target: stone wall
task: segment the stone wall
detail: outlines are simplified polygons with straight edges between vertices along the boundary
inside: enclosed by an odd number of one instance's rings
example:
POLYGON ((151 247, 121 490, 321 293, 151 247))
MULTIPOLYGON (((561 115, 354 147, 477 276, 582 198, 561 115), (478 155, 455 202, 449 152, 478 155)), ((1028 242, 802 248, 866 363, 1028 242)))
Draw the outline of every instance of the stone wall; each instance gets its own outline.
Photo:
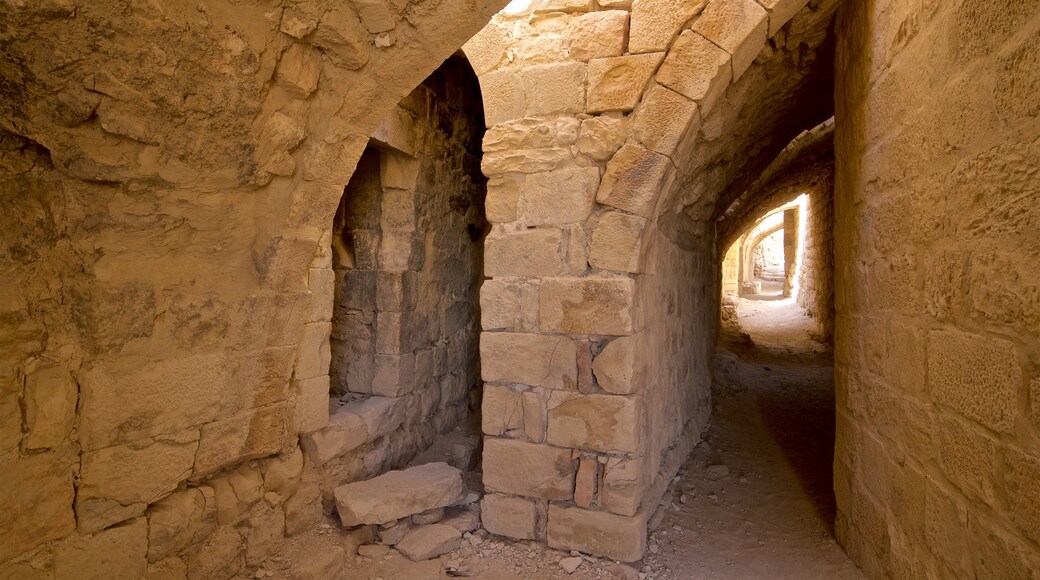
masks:
POLYGON ((838 537, 850 555, 872 577, 961 577, 1030 578, 1040 569, 1040 432, 1040 289, 1035 274, 1040 268, 1040 140, 1040 3, 1031 0, 933 2, 929 1, 877 0, 844 3, 839 21, 836 149, 839 153, 836 192, 836 359, 838 408, 835 477, 838 537))
POLYGON ((821 187, 813 189, 807 192, 804 215, 803 262, 798 274, 798 288, 797 303, 816 321, 818 337, 825 341, 833 341, 834 309, 833 281, 834 275, 833 220, 833 184, 829 183, 821 187))
POLYGON ((193 578, 225 577, 260 557, 275 540, 313 523, 321 509, 319 488, 305 470, 296 437, 328 425, 330 328, 333 278, 311 267, 329 259, 330 227, 344 187, 373 132, 401 99, 491 17, 503 2, 439 2, 436 9, 409 3, 323 2, 268 4, 206 0, 196 3, 49 2, 0 7, 0 77, 7 89, 0 91, 0 192, 4 207, 0 261, 6 280, 0 299, 0 467, 8 476, 0 481, 0 574, 9 578, 138 577, 148 568, 193 578))

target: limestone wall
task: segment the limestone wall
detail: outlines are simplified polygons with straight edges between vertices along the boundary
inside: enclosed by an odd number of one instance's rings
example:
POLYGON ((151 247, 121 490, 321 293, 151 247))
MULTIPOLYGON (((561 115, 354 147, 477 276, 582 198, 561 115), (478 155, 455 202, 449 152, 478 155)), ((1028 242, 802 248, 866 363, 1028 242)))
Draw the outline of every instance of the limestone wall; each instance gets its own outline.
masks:
POLYGON ((838 403, 835 487, 838 505, 837 531, 844 547, 870 577, 966 577, 1029 578, 1040 569, 1040 346, 1040 289, 1035 274, 1040 266, 1040 140, 1040 4, 1034 1, 946 2, 880 0, 844 3, 839 27, 836 149, 839 153, 835 207, 837 283, 836 352, 838 403))
POLYGON ((820 338, 828 341, 833 339, 834 311, 833 282, 834 274, 833 229, 833 185, 825 184, 825 186, 807 191, 804 226, 804 240, 803 262, 798 274, 798 288, 797 303, 817 322, 817 331, 820 338))
POLYGON ((261 556, 273 541, 312 522, 321 509, 318 486, 306 480, 296 437, 328 425, 329 343, 333 278, 311 268, 329 258, 331 223, 344 188, 369 138, 400 100, 492 16, 502 3, 439 2, 436 11, 411 3, 322 2, 277 4, 208 0, 197 3, 62 2, 7 4, 0 8, 2 65, 0 188, 4 209, 0 259, 6 280, 0 299, 0 484, 0 575, 21 578, 136 578, 148 567, 194 578, 226 577, 261 556))

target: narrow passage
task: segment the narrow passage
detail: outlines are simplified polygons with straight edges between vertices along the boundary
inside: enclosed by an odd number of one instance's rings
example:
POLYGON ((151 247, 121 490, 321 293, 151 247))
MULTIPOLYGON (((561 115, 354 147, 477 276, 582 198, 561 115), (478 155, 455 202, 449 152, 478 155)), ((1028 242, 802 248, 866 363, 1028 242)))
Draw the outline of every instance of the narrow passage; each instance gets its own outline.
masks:
POLYGON ((650 550, 644 562, 650 566, 649 577, 656 579, 839 579, 864 578, 833 538, 834 503, 831 472, 834 434, 833 359, 830 347, 813 340, 809 334, 814 324, 791 299, 769 301, 737 299, 739 327, 727 324, 715 358, 712 424, 704 442, 695 449, 666 496, 664 515, 650 537, 650 550))

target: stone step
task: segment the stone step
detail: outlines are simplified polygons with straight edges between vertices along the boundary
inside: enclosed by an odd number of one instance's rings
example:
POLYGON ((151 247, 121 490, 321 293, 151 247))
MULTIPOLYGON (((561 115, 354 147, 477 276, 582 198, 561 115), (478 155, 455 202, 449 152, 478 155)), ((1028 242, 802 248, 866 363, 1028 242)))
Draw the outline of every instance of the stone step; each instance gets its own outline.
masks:
POLYGON ((429 510, 452 505, 461 501, 466 493, 461 470, 442 462, 426 464, 402 470, 391 471, 369 480, 351 483, 337 487, 334 492, 338 512, 343 525, 349 527, 365 524, 385 524, 429 510))

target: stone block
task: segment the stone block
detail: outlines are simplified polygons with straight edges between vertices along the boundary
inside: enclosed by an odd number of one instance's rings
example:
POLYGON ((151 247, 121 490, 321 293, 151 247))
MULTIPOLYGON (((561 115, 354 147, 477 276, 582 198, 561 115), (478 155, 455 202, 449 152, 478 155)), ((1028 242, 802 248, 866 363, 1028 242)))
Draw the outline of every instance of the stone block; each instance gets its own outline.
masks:
POLYGON ((399 542, 394 546, 398 551, 413 561, 429 560, 456 549, 460 546, 462 537, 460 532, 453 527, 442 524, 433 524, 415 527, 399 542))
POLYGON ((143 577, 142 580, 186 580, 187 576, 187 569, 186 565, 182 559, 175 557, 171 557, 149 564, 143 577))
POLYGON ((296 490, 299 485, 303 469, 304 457, 299 447, 293 446, 291 449, 279 455, 263 461, 260 465, 264 484, 265 492, 277 494, 283 500, 287 499, 296 490))
POLYGON ((631 312, 634 290, 633 280, 625 278, 548 278, 543 280, 539 292, 540 327, 544 331, 576 334, 627 335, 633 332, 631 312))
POLYGON ((483 461, 484 483, 489 490, 501 493, 556 500, 569 500, 572 496, 575 465, 570 450, 509 439, 489 438, 484 441, 483 461))
POLYGON ((414 354, 376 354, 375 359, 375 367, 372 385, 372 393, 379 396, 388 397, 400 397, 414 391, 414 354))
POLYGON ((598 467, 599 463, 595 457, 581 457, 575 479, 574 503, 579 507, 587 508, 591 505, 596 496, 598 467))
POLYGON ((668 157, 649 150, 633 142, 628 142, 620 148, 607 165, 596 199, 601 204, 619 209, 646 218, 651 218, 653 213, 658 194, 662 191, 672 169, 672 164, 668 157))
POLYGON ((686 97, 654 82, 634 115, 633 132, 635 139, 652 151, 671 156, 683 138, 694 139, 700 124, 698 105, 686 97))
POLYGON ((761 5, 767 10, 769 23, 768 30, 768 36, 771 38, 800 10, 807 5, 807 0, 758 0, 761 5))
POLYGON ((587 61, 592 59, 621 56, 625 51, 626 41, 628 37, 629 12, 622 10, 607 10, 584 14, 573 19, 567 29, 568 35, 567 45, 571 59, 587 61))
POLYGON ((1040 488, 1037 484, 1040 479, 1040 457, 1009 447, 1004 454, 1006 488, 1011 517, 1023 534, 1035 542, 1040 542, 1040 488))
POLYGON ((305 43, 299 42, 291 45, 282 55, 278 63, 275 75, 275 83, 295 98, 305 99, 316 89, 320 74, 321 52, 305 43))
POLYGON ((1023 383, 1023 372, 1014 343, 1006 340, 950 331, 934 331, 929 333, 928 360, 928 381, 934 400, 978 421, 996 431, 1008 433, 1013 429, 1016 415, 1018 393, 1023 383))
POLYGON ((614 513, 627 516, 634 516, 639 510, 648 486, 648 476, 645 459, 641 458, 624 458, 610 457, 604 467, 601 487, 599 491, 599 504, 604 508, 614 513))
POLYGON ((463 45, 463 50, 475 73, 480 76, 496 67, 504 57, 508 46, 512 39, 509 29, 505 26, 492 22, 487 25, 463 45))
POLYGON ((521 319, 521 308, 520 285, 499 280, 488 279, 481 285, 480 296, 481 328, 485 331, 496 330, 512 330, 516 329, 521 319))
POLYGON ((4 539, 0 544, 0 561, 6 561, 44 542, 61 538, 73 532, 76 526, 76 519, 72 508, 75 496, 74 482, 74 463, 79 458, 65 453, 53 452, 30 455, 7 461, 1 466, 6 476, 0 479, 0 538, 4 539))
POLYGON ((308 459, 313 465, 320 466, 357 448, 373 439, 368 432, 367 426, 363 418, 351 410, 352 405, 347 404, 330 415, 329 425, 325 428, 315 432, 303 435, 300 439, 300 444, 306 454, 308 459))
POLYGON ((517 437, 523 431, 523 409, 521 401, 521 394, 506 387, 488 384, 484 388, 481 409, 482 430, 486 435, 517 437))
POLYGON ((286 534, 291 536, 314 529, 323 518, 323 511, 321 491, 320 487, 314 483, 303 483, 291 497, 283 504, 284 518, 286 534))
POLYGON ((525 436, 530 440, 537 443, 545 441, 545 432, 546 426, 544 397, 540 393, 532 391, 526 391, 522 394, 523 426, 525 436))
POLYGON ((393 30, 396 24, 398 17, 392 13, 391 8, 393 4, 379 0, 350 0, 362 23, 370 33, 375 34, 393 30))
POLYGON ((666 51, 683 26, 702 11, 708 0, 633 0, 629 44, 629 51, 633 53, 658 52, 666 51))
POLYGON ((485 275, 489 277, 542 276, 558 275, 564 271, 563 240, 562 232, 557 228, 549 227, 512 231, 496 228, 485 238, 485 275))
POLYGON ((148 507, 148 545, 147 556, 149 561, 155 562, 176 554, 190 545, 200 542, 214 530, 216 525, 216 515, 214 499, 202 491, 206 489, 212 496, 211 488, 190 488, 174 493, 148 507))
POLYGON ((607 452, 638 452, 640 442, 642 413, 641 400, 637 397, 559 392, 550 393, 547 405, 547 441, 551 444, 566 447, 607 452))
POLYGON ((69 371, 58 367, 50 366, 35 370, 25 377, 24 401, 26 426, 28 430, 24 438, 25 448, 31 450, 36 450, 59 447, 66 439, 72 428, 75 418, 78 395, 78 386, 69 371))
POLYGON ((125 509, 101 510, 98 506, 80 507, 79 523, 81 530, 93 532, 130 517, 143 514, 147 505, 174 491, 180 483, 190 477, 199 445, 198 432, 191 431, 172 438, 141 441, 131 445, 114 446, 83 454, 77 502, 84 505, 97 502, 104 504, 114 503, 125 509))
POLYGON ((113 527, 91 537, 83 538, 60 544, 54 549, 54 574, 56 578, 73 578, 85 580, 107 580, 113 578, 140 578, 144 574, 147 564, 146 555, 148 526, 144 518, 138 518, 123 525, 113 527))
POLYGON ((649 222, 640 217, 618 211, 608 211, 601 214, 593 232, 588 261, 592 267, 607 270, 635 273, 641 272, 642 239, 649 222))
POLYGON ((768 12, 754 0, 727 0, 713 2, 708 5, 691 29, 699 33, 732 55, 733 80, 738 80, 752 63, 765 44, 769 27, 768 12))
POLYGON ((584 111, 585 101, 585 82, 586 66, 582 63, 559 63, 524 68, 521 73, 526 97, 528 115, 546 115, 564 113, 578 113, 584 111))
POLYGON ((639 102, 645 88, 664 55, 662 52, 595 59, 589 62, 587 76, 588 80, 587 113, 597 113, 611 111, 631 111, 639 102))
POLYGON ((682 32, 672 47, 660 68, 656 79, 658 83, 697 102, 702 117, 710 111, 729 85, 733 77, 730 54, 696 32, 688 30, 682 32))
POLYGON ((642 388, 642 378, 638 370, 637 349, 640 338, 638 334, 633 336, 617 338, 608 343, 593 361, 593 372, 600 387, 605 391, 612 394, 630 394, 636 392, 642 388))
POLYGON ((497 332, 493 333, 482 333, 480 337, 481 373, 483 380, 490 382, 506 382, 557 389, 573 390, 576 384, 576 348, 571 338, 564 336, 497 332))
POLYGON ((223 476, 212 480, 210 484, 213 490, 217 521, 221 526, 225 526, 237 523, 264 494, 262 477, 258 466, 254 464, 246 464, 223 476))
POLYGON ((937 443, 942 471, 951 482, 967 495, 994 506, 997 500, 995 486, 999 463, 998 447, 994 440, 966 422, 952 417, 945 417, 939 419, 937 443))
POLYGON ((252 515, 245 521, 245 541, 246 545, 245 558, 246 564, 251 567, 259 566, 261 562, 278 548, 284 538, 285 516, 281 506, 272 506, 266 503, 260 503, 253 511, 252 515))
POLYGON ((210 580, 216 578, 233 578, 241 568, 241 555, 243 548, 243 539, 234 528, 221 526, 205 543, 189 549, 185 556, 188 573, 188 580, 210 580))
POLYGON ((375 302, 377 311, 396 312, 401 312, 414 310, 418 294, 418 273, 409 271, 399 272, 385 272, 381 271, 376 273, 376 298, 375 302))
POLYGON ((295 375, 297 379, 305 379, 329 374, 329 367, 331 360, 330 341, 331 329, 331 322, 317 322, 304 325, 297 347, 297 361, 295 375))
POLYGON ((246 460, 263 457, 277 453, 288 446, 295 435, 289 422, 290 415, 287 403, 278 403, 269 406, 243 411, 229 418, 202 426, 195 463, 194 477, 214 472, 246 460))
POLYGON ((309 379, 294 380, 293 385, 293 421, 299 434, 314 432, 327 426, 329 422, 329 408, 330 378, 327 374, 309 379))
POLYGON ((608 161, 622 145, 627 135, 629 123, 627 117, 611 115, 603 115, 582 120, 578 142, 578 149, 580 153, 598 161, 608 161))
POLYGON ((383 524, 427 510, 454 504, 461 499, 465 492, 461 471, 444 463, 431 463, 397 471, 391 471, 372 479, 343 485, 336 488, 334 493, 338 512, 343 525, 349 527, 364 524, 383 524))
POLYGON ((530 499, 491 493, 485 495, 481 502, 481 511, 484 528, 494 534, 517 539, 535 539, 538 514, 537 502, 530 499))
POLYGON ((330 9, 324 12, 319 21, 317 26, 308 39, 311 44, 324 49, 324 53, 330 60, 333 65, 350 70, 356 70, 368 63, 369 53, 368 35, 357 16, 346 5, 330 9))
POLYGON ((528 155, 534 150, 545 150, 560 147, 568 147, 576 142, 581 121, 571 116, 551 118, 524 118, 511 121, 489 128, 484 135, 483 146, 486 157, 493 153, 520 152, 528 155))
POLYGON ((518 204, 520 193, 524 186, 524 175, 505 175, 490 178, 487 185, 487 193, 485 201, 485 212, 487 220, 491 223, 507 223, 515 221, 518 216, 518 204))
POLYGON ((445 509, 445 514, 440 523, 451 526, 463 534, 473 531, 480 528, 481 514, 481 508, 479 503, 472 503, 467 505, 450 507, 445 509))
POLYGON ((525 226, 577 223, 584 221, 592 212, 599 181, 599 171, 597 167, 577 167, 527 175, 523 192, 520 218, 525 226))
POLYGON ((408 517, 388 526, 379 526, 378 536, 380 545, 393 546, 402 540, 415 526, 408 517))
POLYGON ((413 403, 410 397, 396 398, 374 396, 350 403, 341 408, 362 417, 371 441, 398 429, 404 422, 408 415, 409 408, 413 403))
POLYGON ((633 562, 642 558, 646 548, 647 518, 645 511, 631 517, 551 503, 548 511, 547 534, 547 543, 552 547, 565 550, 577 550, 626 562, 633 562))
POLYGON ((485 123, 488 128, 510 120, 521 118, 525 115, 527 105, 523 83, 519 74, 514 70, 503 70, 486 73, 479 78, 485 111, 485 123))

